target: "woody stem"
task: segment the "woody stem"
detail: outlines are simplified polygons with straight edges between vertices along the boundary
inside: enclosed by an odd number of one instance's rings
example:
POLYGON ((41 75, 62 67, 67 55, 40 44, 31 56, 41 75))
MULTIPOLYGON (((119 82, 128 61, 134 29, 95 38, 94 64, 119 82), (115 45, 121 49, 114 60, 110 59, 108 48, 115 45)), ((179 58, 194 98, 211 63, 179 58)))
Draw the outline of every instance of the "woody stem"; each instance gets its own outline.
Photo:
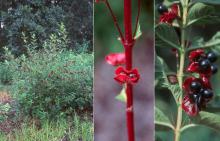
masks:
POLYGON ((187 20, 186 20, 188 12, 188 0, 185 0, 185 1, 182 6, 183 7, 183 11, 182 20, 183 21, 181 29, 181 43, 180 60, 178 74, 178 78, 179 86, 182 92, 182 93, 178 99, 178 105, 177 120, 175 130, 175 141, 180 141, 180 139, 181 131, 180 131, 182 124, 182 109, 181 105, 183 98, 183 91, 182 87, 183 81, 184 71, 185 55, 186 43, 185 45, 186 34, 186 30, 187 20))

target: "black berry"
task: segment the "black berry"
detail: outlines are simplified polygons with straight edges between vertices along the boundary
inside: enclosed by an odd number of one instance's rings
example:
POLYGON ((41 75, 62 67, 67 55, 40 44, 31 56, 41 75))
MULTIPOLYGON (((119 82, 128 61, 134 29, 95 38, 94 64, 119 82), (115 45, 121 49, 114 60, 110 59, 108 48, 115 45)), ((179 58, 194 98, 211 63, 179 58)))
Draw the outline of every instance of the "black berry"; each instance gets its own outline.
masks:
POLYGON ((217 59, 217 55, 213 52, 208 52, 207 55, 207 59, 211 62, 215 62, 217 59))
POLYGON ((218 69, 217 65, 213 64, 211 66, 212 75, 213 74, 217 73, 218 69))
POLYGON ((199 95, 197 95, 195 102, 197 105, 199 109, 200 110, 201 110, 202 102, 202 97, 199 93, 199 95))
POLYGON ((192 81, 190 85, 190 89, 194 92, 199 92, 200 91, 202 87, 201 83, 196 81, 192 81))
POLYGON ((193 100, 191 101, 195 103, 197 98, 199 94, 194 94, 196 93, 192 94, 189 95, 191 100, 193 100))
POLYGON ((164 5, 163 4, 159 4, 157 9, 159 14, 161 14, 161 15, 165 13, 166 12, 168 12, 168 8, 164 5))
POLYGON ((207 59, 203 59, 205 60, 201 60, 199 63, 199 66, 202 71, 204 71, 210 68, 211 64, 209 60, 207 59))
POLYGON ((202 91, 202 97, 204 97, 206 99, 211 99, 212 98, 214 94, 213 93, 210 89, 206 89, 202 91))

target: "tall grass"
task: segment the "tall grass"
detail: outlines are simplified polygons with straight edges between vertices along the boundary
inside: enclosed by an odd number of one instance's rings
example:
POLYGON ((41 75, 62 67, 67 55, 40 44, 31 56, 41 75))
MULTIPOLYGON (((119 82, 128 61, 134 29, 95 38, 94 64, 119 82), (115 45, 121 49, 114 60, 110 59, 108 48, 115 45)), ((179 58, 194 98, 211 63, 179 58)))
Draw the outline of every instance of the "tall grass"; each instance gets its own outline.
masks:
POLYGON ((65 138, 69 138, 69 140, 64 140, 67 141, 93 141, 93 126, 92 121, 86 118, 85 119, 81 119, 77 116, 75 116, 72 121, 67 121, 62 119, 55 122, 52 122, 46 121, 42 124, 42 128, 38 129, 34 123, 30 125, 29 123, 25 124, 22 125, 21 129, 16 129, 15 132, 6 135, 2 133, 0 135, 0 141, 60 141, 65 138))

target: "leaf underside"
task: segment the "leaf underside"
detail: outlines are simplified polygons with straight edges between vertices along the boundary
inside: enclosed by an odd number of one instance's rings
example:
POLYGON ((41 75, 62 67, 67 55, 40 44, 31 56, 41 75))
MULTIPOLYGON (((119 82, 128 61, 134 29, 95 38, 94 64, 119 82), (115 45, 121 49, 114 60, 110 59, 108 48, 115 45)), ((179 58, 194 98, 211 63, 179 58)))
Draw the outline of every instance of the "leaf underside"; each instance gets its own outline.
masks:
POLYGON ((174 129, 174 128, 169 119, 159 108, 155 107, 155 122, 156 130, 167 130, 174 129))

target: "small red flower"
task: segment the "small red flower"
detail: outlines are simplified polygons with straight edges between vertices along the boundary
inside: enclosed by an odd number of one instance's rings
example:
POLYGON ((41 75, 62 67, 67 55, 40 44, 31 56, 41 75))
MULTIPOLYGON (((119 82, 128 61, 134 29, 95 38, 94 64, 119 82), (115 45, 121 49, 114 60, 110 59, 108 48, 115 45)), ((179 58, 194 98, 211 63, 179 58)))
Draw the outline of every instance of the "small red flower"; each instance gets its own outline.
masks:
POLYGON ((193 61, 191 62, 196 61, 199 59, 199 58, 205 54, 204 50, 200 49, 196 49, 198 50, 195 50, 191 52, 190 51, 189 57, 190 61, 193 61))
POLYGON ((162 15, 160 17, 160 22, 163 23, 167 23, 171 24, 175 18, 176 19, 178 16, 178 6, 179 5, 176 4, 172 5, 171 10, 167 12, 166 12, 162 15))
POLYGON ((182 109, 190 116, 196 116, 198 114, 199 110, 198 106, 193 102, 191 100, 189 97, 189 95, 186 95, 183 100, 182 105, 182 109))
POLYGON ((112 53, 108 55, 105 57, 105 59, 107 63, 114 66, 123 65, 125 64, 125 54, 123 53, 112 53))
POLYGON ((137 69, 130 70, 126 70, 122 67, 121 66, 119 67, 115 70, 116 77, 115 75, 114 79, 121 84, 126 83, 131 83, 129 84, 137 83, 140 77, 140 75, 137 69))

